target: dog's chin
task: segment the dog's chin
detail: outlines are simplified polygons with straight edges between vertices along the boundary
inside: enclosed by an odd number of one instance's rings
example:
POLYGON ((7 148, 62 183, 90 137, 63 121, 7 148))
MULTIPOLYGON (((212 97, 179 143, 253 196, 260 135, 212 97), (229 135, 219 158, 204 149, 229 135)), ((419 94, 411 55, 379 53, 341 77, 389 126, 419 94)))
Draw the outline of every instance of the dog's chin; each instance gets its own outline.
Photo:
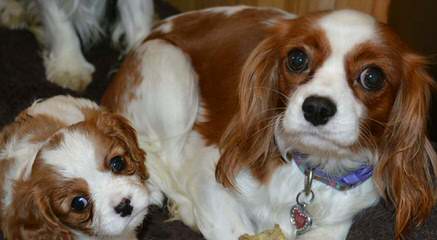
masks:
POLYGON ((351 154, 350 146, 341 145, 331 139, 314 134, 298 134, 292 138, 293 143, 291 144, 297 149, 295 150, 301 151, 307 153, 311 153, 312 155, 316 155, 327 156, 325 155, 334 156, 346 156, 351 154))
POLYGON ((358 134, 356 134, 356 129, 351 129, 350 127, 329 129, 312 127, 297 121, 287 120, 279 118, 275 124, 275 140, 282 146, 279 146, 281 153, 284 149, 306 153, 315 156, 335 158, 346 158, 354 155, 355 146, 358 139, 358 134))
POLYGON ((297 132, 289 131, 284 131, 280 133, 276 132, 275 135, 276 141, 279 149, 282 153, 288 151, 297 151, 315 156, 334 158, 340 159, 349 157, 355 155, 351 149, 351 146, 339 144, 337 141, 325 136, 320 135, 316 133, 297 132))
POLYGON ((298 151, 302 153, 309 154, 308 164, 319 167, 328 173, 334 175, 341 175, 351 170, 356 169, 364 164, 374 163, 374 155, 367 149, 362 149, 358 151, 353 151, 352 147, 339 145, 336 142, 329 139, 312 134, 286 134, 282 133, 280 137, 276 136, 276 143, 282 156, 287 158, 289 157, 288 152, 298 151))

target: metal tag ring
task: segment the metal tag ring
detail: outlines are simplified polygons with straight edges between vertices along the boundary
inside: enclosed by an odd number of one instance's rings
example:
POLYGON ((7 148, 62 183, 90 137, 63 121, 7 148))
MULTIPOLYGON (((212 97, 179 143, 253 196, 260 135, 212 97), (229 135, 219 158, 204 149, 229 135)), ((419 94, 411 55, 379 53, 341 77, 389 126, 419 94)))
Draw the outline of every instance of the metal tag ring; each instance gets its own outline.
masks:
POLYGON ((312 200, 313 202, 315 196, 313 191, 311 189, 309 193, 310 194, 305 194, 306 196, 310 195, 310 198, 308 202, 303 202, 299 200, 301 195, 302 194, 306 192, 304 191, 302 191, 297 194, 296 199, 297 204, 301 205, 305 205, 304 206, 308 204, 312 203, 312 200))
POLYGON ((304 189, 305 195, 307 195, 308 196, 312 190, 311 191, 312 186, 313 176, 313 169, 310 169, 306 174, 305 182, 304 185, 304 189))

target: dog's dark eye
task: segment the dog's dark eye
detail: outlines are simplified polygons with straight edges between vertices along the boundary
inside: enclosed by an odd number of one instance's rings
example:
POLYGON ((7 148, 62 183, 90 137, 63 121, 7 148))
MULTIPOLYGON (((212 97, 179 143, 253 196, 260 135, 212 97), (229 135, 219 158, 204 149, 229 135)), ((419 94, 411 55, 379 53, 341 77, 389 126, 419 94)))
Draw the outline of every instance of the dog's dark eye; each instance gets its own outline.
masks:
POLYGON ((125 167, 125 160, 120 156, 116 156, 110 160, 110 165, 112 172, 117 173, 121 172, 125 167))
POLYGON ((299 49, 292 49, 288 54, 287 66, 290 71, 293 72, 300 73, 304 71, 308 68, 308 64, 309 60, 307 55, 303 50, 299 49))
POLYGON ((360 73, 359 80, 360 85, 366 90, 369 91, 376 91, 381 89, 384 85, 385 76, 384 73, 381 68, 374 66, 370 66, 365 69, 360 73))
POLYGON ((71 203, 71 208, 77 211, 82 211, 88 207, 89 202, 87 198, 83 196, 78 196, 74 197, 71 203))

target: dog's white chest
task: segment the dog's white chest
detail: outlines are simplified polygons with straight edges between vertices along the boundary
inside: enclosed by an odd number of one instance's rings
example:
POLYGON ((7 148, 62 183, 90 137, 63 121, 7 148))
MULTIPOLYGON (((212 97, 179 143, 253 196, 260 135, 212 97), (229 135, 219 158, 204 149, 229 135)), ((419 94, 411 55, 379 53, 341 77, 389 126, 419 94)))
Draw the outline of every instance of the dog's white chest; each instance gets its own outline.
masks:
MULTIPOLYGON (((243 171, 237 178, 238 188, 241 193, 235 193, 242 205, 253 220, 255 227, 258 232, 272 228, 275 224, 279 224, 285 235, 293 240, 296 235, 296 226, 293 222, 291 211, 293 207, 297 206, 296 199, 297 194, 303 190, 305 177, 295 164, 289 163, 276 170, 272 177, 270 182, 266 185, 260 185, 251 175, 248 171, 243 171)), ((311 216, 312 226, 308 233, 301 233, 305 235, 325 225, 341 224, 345 222, 351 222, 353 216, 361 210, 368 207, 377 202, 378 195, 374 187, 372 179, 369 179, 361 185, 347 191, 339 191, 321 182, 314 181, 312 189, 314 193, 314 200, 309 204, 305 206, 304 212, 300 212, 303 217, 311 216)))

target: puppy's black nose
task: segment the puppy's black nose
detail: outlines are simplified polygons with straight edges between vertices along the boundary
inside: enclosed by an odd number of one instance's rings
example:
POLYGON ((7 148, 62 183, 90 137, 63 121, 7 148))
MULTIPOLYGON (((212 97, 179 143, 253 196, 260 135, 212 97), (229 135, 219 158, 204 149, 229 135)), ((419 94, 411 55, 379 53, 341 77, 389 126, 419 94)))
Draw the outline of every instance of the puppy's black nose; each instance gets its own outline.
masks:
POLYGON ((121 217, 125 217, 131 215, 133 208, 131 204, 129 203, 131 203, 130 199, 124 198, 123 198, 119 204, 115 207, 114 208, 115 212, 121 216, 121 217))
POLYGON ((337 111, 336 106, 330 99, 323 97, 311 96, 305 99, 302 105, 303 115, 304 113, 304 118, 314 126, 323 125, 327 123, 331 117, 335 115, 336 111, 337 111))

